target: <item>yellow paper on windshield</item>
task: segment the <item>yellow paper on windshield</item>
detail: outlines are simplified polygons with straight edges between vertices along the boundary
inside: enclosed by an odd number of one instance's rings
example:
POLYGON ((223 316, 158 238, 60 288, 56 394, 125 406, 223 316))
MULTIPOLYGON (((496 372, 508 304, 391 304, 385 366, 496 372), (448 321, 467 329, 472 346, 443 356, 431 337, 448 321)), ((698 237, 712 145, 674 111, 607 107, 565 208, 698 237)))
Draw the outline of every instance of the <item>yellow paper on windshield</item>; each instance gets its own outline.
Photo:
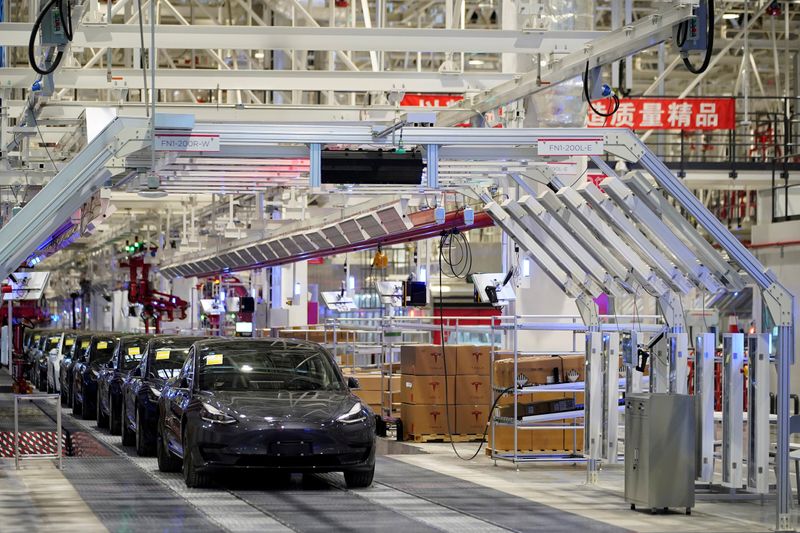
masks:
POLYGON ((41 339, 41 335, 35 335, 34 337, 34 341, 39 341, 41 339))
POLYGON ((74 345, 74 339, 66 339, 65 342, 66 346, 70 346, 74 345))
POLYGON ((97 343, 97 349, 100 350, 107 349, 108 345, 108 342, 102 341, 97 343))
POLYGON ((52 342, 56 342, 60 341, 60 336, 53 336, 55 337, 51 337, 50 340, 52 342))
POLYGON ((206 366, 216 365, 221 365, 223 362, 223 354, 210 354, 205 356, 206 366))
POLYGON ((136 347, 129 347, 128 350, 128 355, 140 355, 140 349, 137 345, 136 347))
POLYGON ((90 344, 90 341, 82 341, 81 346, 82 349, 88 348, 90 344))
POLYGON ((170 350, 157 350, 156 353, 156 360, 168 360, 170 357, 170 350))

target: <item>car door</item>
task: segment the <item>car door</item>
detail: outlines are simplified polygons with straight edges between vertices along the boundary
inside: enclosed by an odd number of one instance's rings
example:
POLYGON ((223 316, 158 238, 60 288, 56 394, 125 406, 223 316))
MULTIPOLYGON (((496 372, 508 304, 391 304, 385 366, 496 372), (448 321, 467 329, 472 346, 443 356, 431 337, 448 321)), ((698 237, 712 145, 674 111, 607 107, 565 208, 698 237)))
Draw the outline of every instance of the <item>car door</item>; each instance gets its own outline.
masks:
POLYGON ((135 416, 136 398, 140 390, 143 378, 146 374, 147 370, 147 362, 148 358, 146 355, 137 367, 129 373, 126 379, 123 392, 124 411, 127 417, 123 422, 132 427, 135 420, 135 416))
POLYGON ((192 347, 180 372, 171 385, 165 401, 165 418, 168 435, 176 450, 183 450, 182 435, 182 426, 181 422, 187 407, 191 399, 194 382, 195 354, 194 348, 192 347))

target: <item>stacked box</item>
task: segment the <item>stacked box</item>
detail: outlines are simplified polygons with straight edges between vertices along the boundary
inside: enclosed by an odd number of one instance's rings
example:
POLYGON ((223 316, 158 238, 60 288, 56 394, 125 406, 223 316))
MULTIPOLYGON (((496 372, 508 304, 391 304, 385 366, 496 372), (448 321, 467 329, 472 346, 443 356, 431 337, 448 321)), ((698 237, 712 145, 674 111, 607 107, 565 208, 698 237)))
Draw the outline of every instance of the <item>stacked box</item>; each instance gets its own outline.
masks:
MULTIPOLYGON (((585 357, 581 355, 565 355, 563 356, 520 356, 517 360, 517 375, 514 375, 514 358, 501 359, 494 362, 495 383, 500 387, 546 385, 549 377, 552 383, 565 383, 585 380, 585 357)), ((572 430, 556 429, 537 429, 518 431, 518 451, 550 451, 573 450, 573 436, 576 432, 572 430)), ((583 392, 543 392, 539 393, 524 393, 517 396, 517 417, 545 414, 536 411, 538 407, 531 407, 532 412, 526 413, 528 406, 547 404, 554 406, 550 412, 565 410, 567 404, 574 406, 582 405, 584 400, 583 392)), ((513 428, 502 426, 503 438, 498 437, 496 451, 508 451, 513 448, 513 428), (510 436, 504 433, 510 429, 510 436)), ((501 415, 512 419, 514 398, 513 394, 507 394, 497 403, 501 410, 501 415)), ((578 429, 577 434, 578 451, 583 448, 583 429, 578 429)), ((572 425, 572 419, 549 422, 554 425, 572 425)))
POLYGON ((400 367, 403 376, 401 388, 401 415, 407 435, 447 434, 447 426, 436 423, 430 419, 432 412, 451 415, 450 432, 454 434, 483 434, 492 401, 490 375, 490 347, 455 345, 445 346, 444 354, 440 345, 403 345, 401 349, 400 367), (444 411, 444 405, 450 406, 450 410, 444 411), (415 417, 423 417, 421 424, 415 417), (433 427, 442 431, 432 431, 433 427))
POLYGON ((382 406, 389 404, 384 402, 384 398, 388 399, 388 393, 390 390, 395 398, 399 397, 401 380, 399 375, 383 376, 378 372, 345 372, 346 375, 351 375, 359 381, 359 388, 352 391, 377 414, 382 414, 382 406))

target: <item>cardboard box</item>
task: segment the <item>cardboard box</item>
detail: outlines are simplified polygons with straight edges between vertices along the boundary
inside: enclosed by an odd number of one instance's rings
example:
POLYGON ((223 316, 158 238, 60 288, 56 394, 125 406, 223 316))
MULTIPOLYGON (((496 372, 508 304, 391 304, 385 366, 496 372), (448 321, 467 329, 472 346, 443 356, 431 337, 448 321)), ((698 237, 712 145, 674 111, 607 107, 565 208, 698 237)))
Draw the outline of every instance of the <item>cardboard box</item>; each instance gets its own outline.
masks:
POLYGON ((455 403, 467 405, 480 405, 491 404, 493 398, 490 380, 488 375, 459 375, 455 377, 455 386, 456 390, 455 403))
POLYGON ((425 376, 403 375, 400 398, 400 402, 408 404, 441 404, 445 403, 445 388, 447 388, 448 397, 446 403, 452 405, 456 403, 455 399, 456 391, 455 376, 448 376, 447 387, 445 387, 445 381, 443 376, 425 376))
POLYGON ((445 371, 445 356, 447 360, 447 375, 456 375, 457 365, 457 347, 451 346, 447 346, 443 356, 441 346, 429 344, 426 345, 403 345, 400 352, 401 360, 400 365, 402 374, 419 375, 444 375, 445 371))
MULTIPOLYGON (((513 427, 496 425, 494 429, 494 438, 493 440, 492 427, 489 428, 487 434, 488 447, 496 451, 514 451, 514 434, 513 427)), ((532 431, 518 431, 517 450, 521 452, 527 452, 533 449, 532 446, 531 435, 532 431)))
MULTIPOLYGON (((404 403, 401 406, 401 415, 404 437, 435 434, 443 435, 448 433, 447 426, 447 413, 444 406, 440 405, 424 405, 426 404, 412 405, 404 403)), ((455 425, 455 409, 453 405, 449 405, 449 409, 451 426, 455 425)), ((451 432, 454 428, 451 427, 451 432)))
POLYGON ((455 432, 459 434, 483 434, 489 417, 490 409, 491 405, 455 405, 456 413, 455 432))
MULTIPOLYGON (((519 403, 533 403, 537 401, 545 401, 558 400, 567 397, 573 397, 574 393, 552 392, 539 392, 537 393, 528 393, 518 394, 517 397, 519 403)), ((506 394, 498 402, 498 406, 502 406, 513 405, 514 399, 513 394, 506 394)))
POLYGON ((379 405, 382 399, 382 392, 379 390, 375 391, 371 390, 366 390, 356 389, 352 392, 360 398, 362 402, 369 404, 377 404, 379 405))
MULTIPOLYGON (((565 430, 561 429, 538 429, 534 430, 525 430, 521 432, 531 434, 531 445, 533 450, 548 451, 560 451, 564 450, 564 438, 565 430)), ((564 421, 553 421, 552 425, 564 425, 564 421)))
POLYGON ((562 382, 585 381, 585 355, 564 355, 558 357, 561 361, 561 370, 560 381, 562 382), (570 372, 574 371, 577 376, 574 380, 570 378, 570 372))
POLYGON ((508 387, 518 385, 526 386, 533 385, 542 385, 547 383, 548 377, 555 377, 554 371, 560 374, 561 362, 560 358, 548 356, 523 356, 518 358, 517 365, 517 375, 514 377, 514 362, 513 358, 502 359, 494 362, 495 381, 498 387, 508 387))
POLYGON ((457 373, 463 375, 479 375, 488 376, 490 372, 491 346, 480 346, 460 345, 457 349, 457 373))
POLYGON ((359 389, 372 391, 387 390, 391 387, 391 389, 399 394, 401 383, 399 374, 392 375, 390 380, 389 376, 383 376, 379 373, 355 372, 357 373, 347 373, 355 377, 359 382, 359 389))
MULTIPOLYGON (((575 409, 575 402, 573 398, 561 398, 561 399, 528 403, 519 402, 517 406, 517 419, 528 416, 533 416, 561 412, 575 409)), ((514 408, 513 404, 504 406, 499 409, 499 415, 505 417, 514 418, 514 408)))

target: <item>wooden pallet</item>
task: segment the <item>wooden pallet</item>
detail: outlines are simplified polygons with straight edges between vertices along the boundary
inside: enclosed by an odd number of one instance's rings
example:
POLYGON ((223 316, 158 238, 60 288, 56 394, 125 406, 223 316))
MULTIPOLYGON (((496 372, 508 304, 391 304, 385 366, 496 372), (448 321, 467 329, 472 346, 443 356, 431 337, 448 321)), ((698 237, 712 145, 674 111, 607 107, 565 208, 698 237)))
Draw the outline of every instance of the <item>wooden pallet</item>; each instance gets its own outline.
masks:
MULTIPOLYGON (((408 434, 404 440, 414 442, 421 443, 450 442, 450 436, 446 434, 426 434, 418 435, 408 434)), ((452 434, 452 441, 457 443, 474 442, 483 442, 483 434, 452 434)))

